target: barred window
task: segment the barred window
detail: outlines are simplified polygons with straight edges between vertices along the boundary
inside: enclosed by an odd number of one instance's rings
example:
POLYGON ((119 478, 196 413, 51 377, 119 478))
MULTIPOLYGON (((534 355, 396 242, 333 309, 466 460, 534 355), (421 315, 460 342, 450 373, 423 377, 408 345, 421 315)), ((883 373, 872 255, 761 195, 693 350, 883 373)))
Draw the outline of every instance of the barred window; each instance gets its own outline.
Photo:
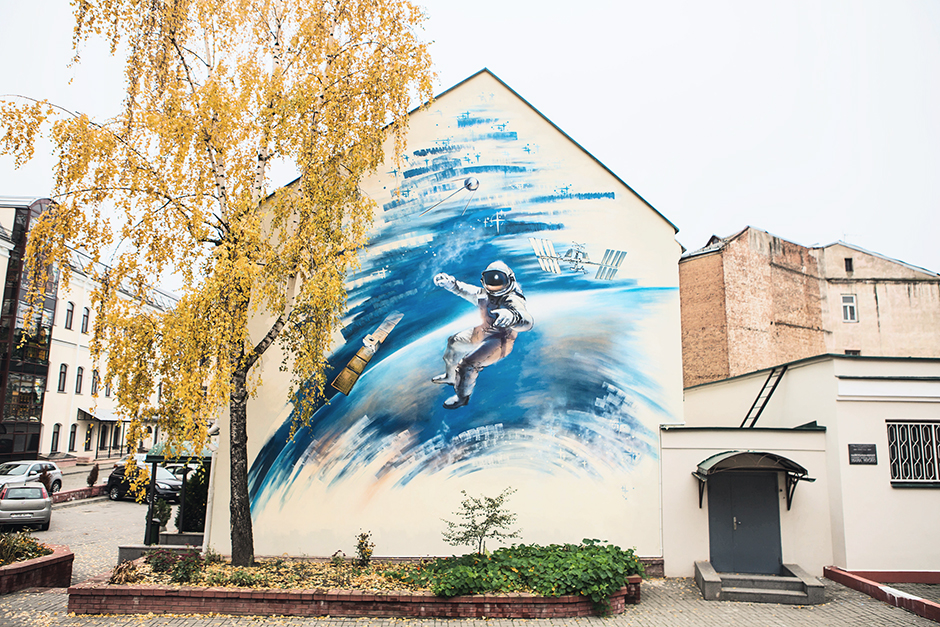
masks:
POLYGON ((887 421, 890 466, 892 482, 899 482, 909 485, 927 485, 940 487, 940 432, 940 421, 917 422, 887 421))

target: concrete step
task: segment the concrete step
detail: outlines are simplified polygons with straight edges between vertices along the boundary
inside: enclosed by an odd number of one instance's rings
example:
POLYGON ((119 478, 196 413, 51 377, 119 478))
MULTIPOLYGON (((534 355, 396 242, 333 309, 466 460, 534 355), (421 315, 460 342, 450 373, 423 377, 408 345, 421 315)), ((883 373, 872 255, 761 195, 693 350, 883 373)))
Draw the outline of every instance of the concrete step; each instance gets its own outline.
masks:
POLYGON ((804 591, 804 585, 802 580, 796 577, 765 575, 761 575, 721 573, 719 575, 721 579, 723 589, 727 587, 738 588, 756 588, 774 590, 783 590, 804 591))
POLYGON ((760 588, 728 587, 723 586, 719 596, 719 600, 726 601, 804 605, 809 604, 809 597, 804 591, 760 588))

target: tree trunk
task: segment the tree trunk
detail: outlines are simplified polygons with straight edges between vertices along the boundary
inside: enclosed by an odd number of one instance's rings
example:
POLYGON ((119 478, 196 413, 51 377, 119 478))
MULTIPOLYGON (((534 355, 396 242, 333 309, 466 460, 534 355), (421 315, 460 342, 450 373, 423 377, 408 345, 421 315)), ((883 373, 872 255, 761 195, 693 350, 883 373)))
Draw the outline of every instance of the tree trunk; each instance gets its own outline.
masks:
POLYGON ((254 558, 253 535, 248 485, 247 432, 247 372, 241 369, 232 374, 232 390, 230 400, 230 457, 231 485, 230 512, 232 564, 236 566, 251 566, 254 558))

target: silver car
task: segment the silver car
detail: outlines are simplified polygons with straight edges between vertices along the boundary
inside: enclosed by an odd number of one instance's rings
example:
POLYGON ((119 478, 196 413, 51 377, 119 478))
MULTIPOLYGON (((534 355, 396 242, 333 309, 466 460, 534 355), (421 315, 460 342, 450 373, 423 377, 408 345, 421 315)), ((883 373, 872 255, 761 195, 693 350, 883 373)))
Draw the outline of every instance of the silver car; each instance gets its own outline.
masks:
POLYGON ((0 464, 0 486, 7 485, 21 484, 38 481, 41 473, 45 470, 50 478, 50 492, 55 493, 62 488, 62 472, 53 462, 34 460, 32 461, 19 461, 7 462, 0 464))
POLYGON ((0 525, 38 525, 39 529, 43 531, 48 530, 51 522, 52 500, 42 483, 33 482, 31 483, 6 485, 0 488, 0 525))

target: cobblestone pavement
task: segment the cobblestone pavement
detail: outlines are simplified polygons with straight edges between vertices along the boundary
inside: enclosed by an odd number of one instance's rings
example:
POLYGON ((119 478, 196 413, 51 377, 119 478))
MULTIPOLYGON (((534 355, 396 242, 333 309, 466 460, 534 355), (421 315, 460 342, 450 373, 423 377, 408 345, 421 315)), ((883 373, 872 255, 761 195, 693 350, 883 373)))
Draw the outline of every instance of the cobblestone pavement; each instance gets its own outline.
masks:
POLYGON ((704 601, 691 579, 651 579, 642 585, 642 602, 636 606, 629 606, 622 615, 604 618, 529 620, 357 619, 323 618, 194 616, 68 616, 66 591, 31 592, 25 591, 0 598, 0 627, 247 627, 259 625, 283 625, 293 627, 398 627, 404 622, 420 627, 480 627, 484 624, 494 627, 516 627, 523 625, 534 627, 668 627, 730 627, 740 625, 759 627, 838 627, 859 626, 938 627, 936 623, 878 601, 825 579, 827 603, 814 606, 794 606, 713 601, 704 601))
POLYGON ((940 603, 940 584, 923 584, 901 583, 889 583, 885 585, 935 603, 940 603))
POLYGON ((35 538, 43 543, 68 545, 74 554, 72 584, 79 583, 92 576, 113 568, 116 564, 119 545, 138 544, 144 540, 146 505, 130 501, 110 501, 105 497, 56 504, 53 508, 50 530, 32 532, 35 538))

